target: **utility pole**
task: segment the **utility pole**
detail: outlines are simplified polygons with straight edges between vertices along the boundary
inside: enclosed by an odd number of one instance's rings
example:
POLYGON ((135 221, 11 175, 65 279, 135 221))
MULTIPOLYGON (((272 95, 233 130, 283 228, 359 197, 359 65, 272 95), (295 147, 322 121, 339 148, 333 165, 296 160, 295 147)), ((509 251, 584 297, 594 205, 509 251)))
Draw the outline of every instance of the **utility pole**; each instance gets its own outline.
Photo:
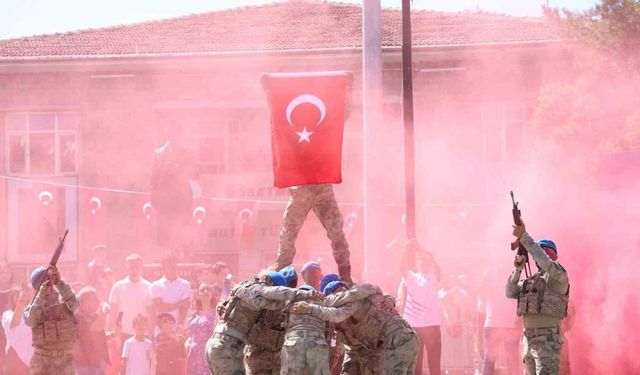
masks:
POLYGON ((412 53, 410 7, 410 0, 402 0, 402 41, 403 103, 404 143, 405 179, 405 196, 406 230, 408 239, 415 238, 416 234, 415 216, 415 155, 414 132, 413 94, 412 79, 412 53))

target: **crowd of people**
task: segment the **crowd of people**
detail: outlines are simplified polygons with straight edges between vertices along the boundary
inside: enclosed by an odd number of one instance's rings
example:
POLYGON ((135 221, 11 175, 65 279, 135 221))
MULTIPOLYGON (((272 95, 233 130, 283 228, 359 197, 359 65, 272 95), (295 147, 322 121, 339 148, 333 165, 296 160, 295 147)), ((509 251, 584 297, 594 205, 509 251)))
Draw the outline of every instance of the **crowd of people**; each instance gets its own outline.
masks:
MULTIPOLYGON (((468 286, 463 275, 443 280, 441 268, 432 254, 410 239, 405 246, 399 272, 400 279, 396 296, 385 295, 377 285, 356 283, 337 274, 323 275, 320 263, 308 262, 299 271, 302 281, 298 283, 298 272, 291 266, 263 271, 253 279, 232 286, 229 266, 221 262, 201 266, 195 282, 179 277, 177 256, 168 254, 161 258, 162 277, 150 282, 143 277, 144 260, 140 254, 133 253, 125 258, 126 276, 118 280, 107 265, 104 246, 95 246, 85 282, 66 283, 55 267, 37 267, 28 281, 17 288, 10 265, 0 263, 0 308, 3 312, 0 336, 5 348, 0 358, 3 374, 149 375, 266 374, 296 374, 314 368, 318 374, 368 374, 383 369, 383 373, 416 374, 441 374, 445 338, 459 349, 469 343, 469 337, 478 338, 467 352, 484 352, 481 366, 483 375, 492 375, 499 359, 508 375, 522 372, 518 357, 521 336, 518 329, 525 329, 524 351, 528 351, 526 332, 538 333, 542 329, 535 326, 542 319, 545 325, 560 323, 568 294, 557 293, 543 320, 539 314, 528 315, 528 305, 516 304, 506 298, 527 298, 526 283, 516 285, 523 260, 516 257, 515 268, 505 287, 506 267, 486 272, 475 289, 468 286), (516 313, 526 318, 516 320, 516 313)), ((563 278, 563 269, 555 260, 558 254, 554 244, 534 242, 547 256, 535 253, 556 278, 563 278)), ((534 367, 537 353, 525 352, 525 365, 534 367)), ((564 281, 557 287, 561 290, 569 285, 564 281)), ((563 336, 552 336, 560 343, 563 336)), ((566 306, 571 317, 572 306, 566 306)), ((544 334, 557 335, 555 330, 544 334)))

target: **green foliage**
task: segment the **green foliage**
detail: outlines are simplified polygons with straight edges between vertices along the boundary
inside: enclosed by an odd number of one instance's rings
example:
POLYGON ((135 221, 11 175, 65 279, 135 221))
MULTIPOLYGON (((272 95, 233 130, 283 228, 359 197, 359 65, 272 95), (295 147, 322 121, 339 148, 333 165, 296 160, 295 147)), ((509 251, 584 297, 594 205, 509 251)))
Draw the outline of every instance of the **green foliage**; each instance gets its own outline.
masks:
POLYGON ((545 13, 548 20, 556 26, 573 57, 575 74, 566 82, 552 82, 542 86, 537 106, 534 112, 532 128, 535 133, 552 140, 565 149, 587 149, 595 152, 640 149, 640 0, 604 0, 591 10, 584 12, 572 12, 565 10, 547 9, 545 13))

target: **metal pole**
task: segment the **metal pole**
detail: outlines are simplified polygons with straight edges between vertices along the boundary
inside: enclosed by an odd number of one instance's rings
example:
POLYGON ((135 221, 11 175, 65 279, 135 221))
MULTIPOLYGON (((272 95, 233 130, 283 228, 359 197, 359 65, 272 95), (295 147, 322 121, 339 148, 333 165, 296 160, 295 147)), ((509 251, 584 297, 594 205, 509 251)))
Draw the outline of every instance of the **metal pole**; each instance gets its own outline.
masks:
POLYGON ((363 0, 362 32, 363 44, 362 66, 363 104, 362 110, 363 120, 363 182, 364 224, 364 247, 363 251, 364 273, 367 276, 380 272, 380 264, 378 257, 385 239, 381 237, 381 230, 384 226, 384 209, 381 188, 384 184, 380 171, 380 160, 383 156, 378 152, 380 144, 384 145, 384 132, 381 119, 382 97, 382 55, 381 22, 381 7, 380 0, 363 0))
POLYGON ((411 24, 410 15, 410 0, 402 0, 402 55, 403 77, 403 110, 404 132, 405 179, 405 202, 407 239, 415 238, 415 170, 414 147, 414 124, 413 101, 412 74, 411 24))

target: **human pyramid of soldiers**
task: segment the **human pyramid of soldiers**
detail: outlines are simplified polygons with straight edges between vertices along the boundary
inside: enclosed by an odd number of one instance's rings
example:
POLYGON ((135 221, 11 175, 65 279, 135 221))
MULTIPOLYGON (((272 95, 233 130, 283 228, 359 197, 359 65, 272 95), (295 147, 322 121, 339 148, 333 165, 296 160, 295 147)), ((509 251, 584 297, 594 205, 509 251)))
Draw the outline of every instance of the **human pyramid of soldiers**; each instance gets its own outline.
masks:
MULTIPOLYGON (((205 347, 206 364, 213 375, 276 374, 324 375, 338 372, 342 374, 414 374, 420 345, 417 334, 396 310, 395 299, 371 284, 356 285, 352 282, 348 245, 342 227, 344 222, 330 184, 294 186, 284 215, 279 244, 278 257, 275 264, 252 279, 237 284, 217 306, 217 323, 205 347), (295 254, 295 241, 307 215, 312 209, 327 231, 339 273, 323 275, 319 263, 309 261, 300 270, 304 284, 299 287, 297 273, 291 265, 295 254)), ((557 250, 553 241, 532 241, 522 223, 514 227, 514 234, 519 242, 534 259, 541 271, 523 281, 519 277, 525 261, 522 255, 517 255, 514 262, 516 268, 507 281, 507 297, 518 299, 518 315, 524 316, 525 354, 524 358, 529 374, 555 374, 561 341, 557 327, 566 314, 568 283, 565 270, 556 262, 557 250), (539 364, 548 368, 548 372, 535 371, 539 364), (541 283, 548 283, 549 288, 540 287, 541 283), (542 341, 536 339, 542 336, 547 338, 542 341), (552 343, 560 344, 550 349, 552 343)), ((33 301, 25 308, 24 319, 33 332, 33 344, 37 354, 31 364, 31 374, 73 374, 73 357, 68 355, 77 337, 72 311, 78 308, 78 299, 73 291, 61 278, 55 267, 40 267, 31 275, 32 286, 38 291, 33 301), (64 356, 52 355, 65 352, 64 356)), ((415 240, 408 243, 409 248, 418 246, 415 240)))

